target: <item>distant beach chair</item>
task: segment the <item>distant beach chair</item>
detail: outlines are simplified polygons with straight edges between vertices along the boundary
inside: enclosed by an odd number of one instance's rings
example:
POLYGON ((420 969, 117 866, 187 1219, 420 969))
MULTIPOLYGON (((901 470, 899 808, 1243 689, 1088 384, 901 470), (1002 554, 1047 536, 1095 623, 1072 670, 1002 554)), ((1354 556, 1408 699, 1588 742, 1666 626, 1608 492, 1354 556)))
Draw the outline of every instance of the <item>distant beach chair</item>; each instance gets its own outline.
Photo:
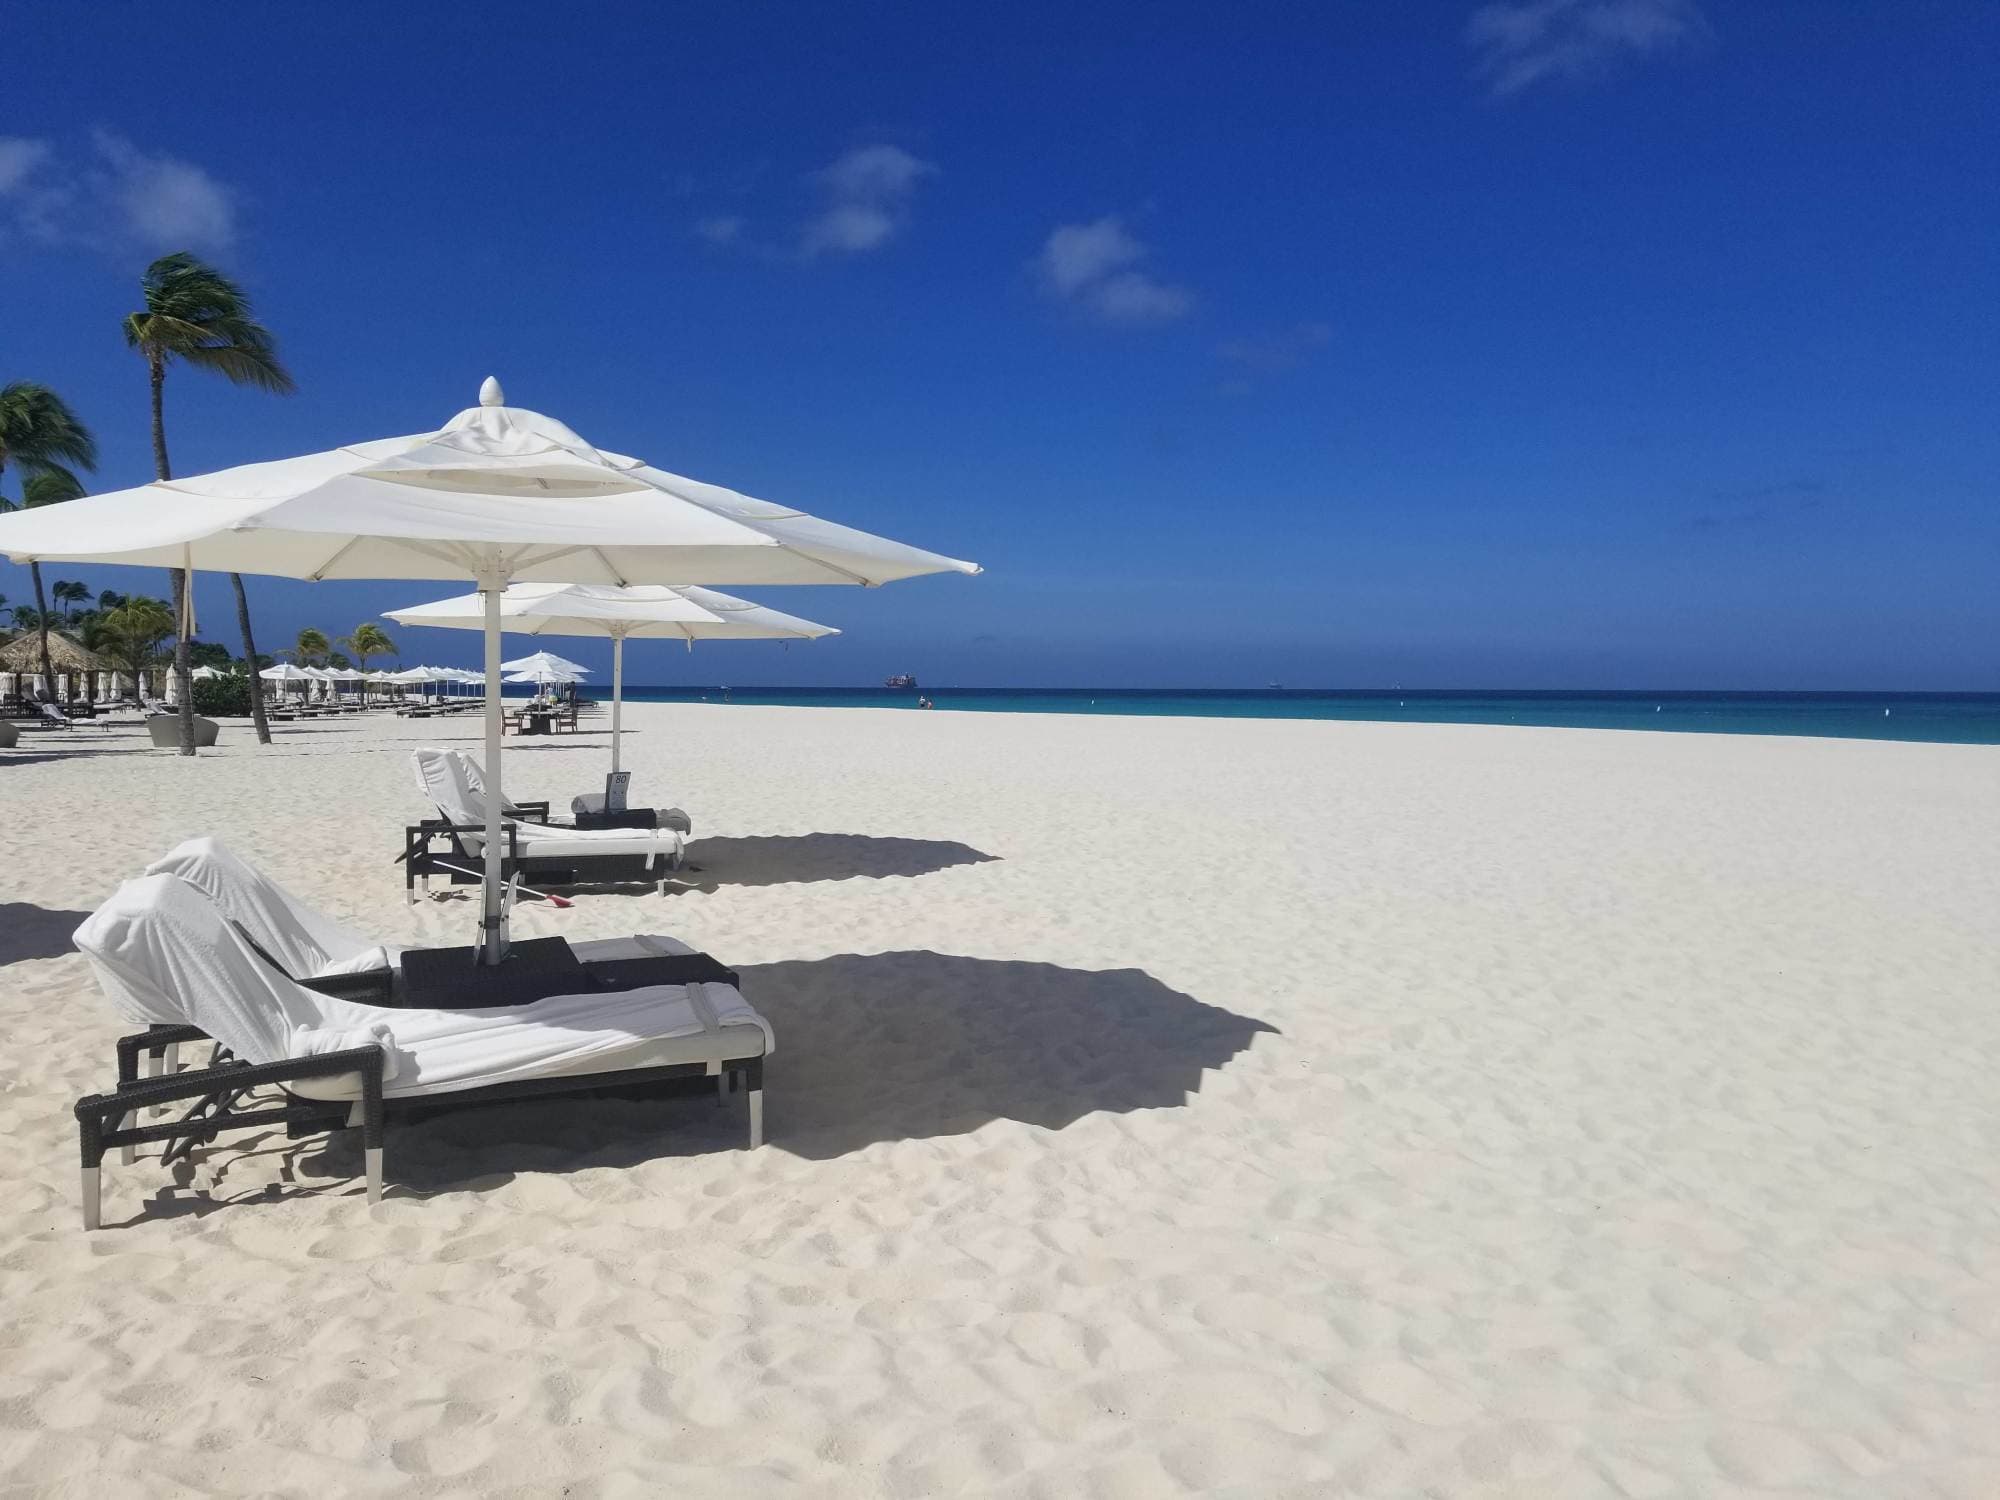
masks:
MULTIPOLYGON (((506 840, 502 876, 542 884, 654 882, 664 895, 668 873, 682 864, 684 837, 677 830, 636 828, 576 829, 527 820, 533 807, 547 817, 548 804, 513 803, 502 809, 501 833, 506 840)), ((486 803, 483 785, 476 791, 456 755, 440 747, 421 747, 411 754, 420 792, 439 812, 439 820, 425 820, 405 828, 406 899, 414 903, 416 883, 421 878, 427 891, 432 875, 444 874, 455 884, 478 884, 484 849, 486 803), (448 841, 449 853, 439 854, 434 847, 437 840, 448 841)))
POLYGON ((187 1158, 225 1131, 282 1126, 294 1137, 358 1126, 362 1130, 367 1198, 377 1202, 383 1190, 385 1125, 404 1105, 489 1102, 631 1084, 727 1077, 748 1092, 750 1148, 762 1144, 762 1063, 774 1048, 771 1029, 732 985, 658 985, 547 996, 508 1011, 397 1009, 355 1003, 289 978, 202 889, 177 875, 157 874, 127 882, 77 929, 74 939, 115 1010, 149 1030, 120 1041, 118 1087, 77 1100, 84 1228, 101 1224, 101 1165, 106 1150, 159 1142, 162 1165, 187 1158), (201 1039, 217 1044, 209 1066, 141 1080, 135 1071, 139 1053, 201 1039), (189 1106, 178 1119, 140 1124, 147 1109, 172 1103, 189 1106), (276 1105, 245 1098, 267 1085, 282 1091, 276 1105))
MULTIPOLYGON (((607 773, 605 793, 586 793, 570 799, 570 826, 586 829, 605 828, 669 829, 686 836, 692 833, 690 816, 679 807, 632 809, 626 804, 631 771, 607 773)), ((518 803, 508 799, 505 812, 561 827, 560 820, 552 815, 550 801, 518 803)), ((483 797, 483 772, 479 763, 466 751, 454 749, 447 752, 455 758, 467 786, 483 797)))
POLYGON ((42 727, 59 728, 67 730, 74 727, 74 721, 55 704, 48 702, 37 702, 35 706, 37 714, 36 723, 42 727))

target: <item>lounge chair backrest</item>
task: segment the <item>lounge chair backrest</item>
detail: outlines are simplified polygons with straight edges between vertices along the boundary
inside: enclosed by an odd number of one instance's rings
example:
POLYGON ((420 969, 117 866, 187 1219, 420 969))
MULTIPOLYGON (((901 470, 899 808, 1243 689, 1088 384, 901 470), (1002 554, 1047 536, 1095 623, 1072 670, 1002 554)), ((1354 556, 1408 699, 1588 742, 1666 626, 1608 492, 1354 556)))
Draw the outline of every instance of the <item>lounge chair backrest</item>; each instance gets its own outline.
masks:
MULTIPOLYGON (((483 826, 485 818, 485 799, 471 790, 456 756, 445 748, 425 746, 411 752, 420 793, 452 824, 483 826)), ((467 832, 454 835, 454 840, 466 855, 476 857, 484 852, 483 834, 467 832)))
POLYGON ((347 928, 302 901, 211 836, 187 840, 147 867, 146 874, 176 875, 199 888, 290 976, 299 979, 388 968, 390 959, 382 946, 347 928))
POLYGON ((305 989, 266 963, 202 890, 174 875, 149 875, 124 883, 74 934, 75 945, 85 954, 108 998, 123 1015, 137 1021, 193 1024, 247 1062, 262 1063, 287 1058, 295 1031, 368 1024, 375 1011, 305 989))
MULTIPOLYGON (((455 760, 461 780, 470 791, 473 804, 478 809, 478 817, 483 820, 485 807, 485 791, 483 769, 469 753, 462 750, 453 749, 448 752, 455 760)), ((510 817, 523 817, 521 809, 511 800, 503 797, 503 815, 510 817)))

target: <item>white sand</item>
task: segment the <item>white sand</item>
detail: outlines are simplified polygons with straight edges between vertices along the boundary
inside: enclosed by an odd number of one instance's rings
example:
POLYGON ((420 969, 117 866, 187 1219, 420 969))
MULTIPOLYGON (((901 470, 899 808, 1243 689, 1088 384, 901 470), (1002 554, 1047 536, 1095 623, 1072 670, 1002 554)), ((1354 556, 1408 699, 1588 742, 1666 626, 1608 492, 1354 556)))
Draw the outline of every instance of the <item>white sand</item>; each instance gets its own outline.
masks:
MULTIPOLYGON (((184 835, 214 831, 340 917, 397 941, 467 939, 468 900, 406 908, 392 857, 415 801, 404 751, 425 738, 476 742, 475 722, 299 725, 261 754, 234 725, 222 752, 191 763, 91 727, 0 755, 0 902, 0 1086, 0 1490, 8 1494, 899 1496, 1992 1496, 2000 1493, 2000 753, 1982 748, 1567 731, 685 706, 634 709, 636 788, 694 813, 700 890, 586 895, 573 912, 527 909, 526 932, 673 931, 735 964, 781 1041, 768 1075, 770 1146, 744 1154, 740 1113, 706 1102, 522 1105, 391 1131, 388 1201, 367 1207, 348 1139, 218 1150, 218 1187, 107 1161, 105 1231, 79 1231, 72 1098, 111 1082, 114 1025, 66 934, 118 882, 184 835)), ((605 736, 509 746, 511 792, 565 797, 602 777, 605 736)))

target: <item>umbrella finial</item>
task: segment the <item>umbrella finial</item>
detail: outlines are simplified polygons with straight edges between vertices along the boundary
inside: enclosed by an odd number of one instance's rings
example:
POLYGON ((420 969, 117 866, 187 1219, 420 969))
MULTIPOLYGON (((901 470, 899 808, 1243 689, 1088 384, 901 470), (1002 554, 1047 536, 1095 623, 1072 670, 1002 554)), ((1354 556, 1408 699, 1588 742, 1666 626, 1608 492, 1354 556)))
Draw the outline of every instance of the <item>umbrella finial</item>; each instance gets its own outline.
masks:
POLYGON ((483 381, 479 390, 479 405, 491 407, 505 405, 505 397, 501 386, 496 377, 488 376, 483 381))

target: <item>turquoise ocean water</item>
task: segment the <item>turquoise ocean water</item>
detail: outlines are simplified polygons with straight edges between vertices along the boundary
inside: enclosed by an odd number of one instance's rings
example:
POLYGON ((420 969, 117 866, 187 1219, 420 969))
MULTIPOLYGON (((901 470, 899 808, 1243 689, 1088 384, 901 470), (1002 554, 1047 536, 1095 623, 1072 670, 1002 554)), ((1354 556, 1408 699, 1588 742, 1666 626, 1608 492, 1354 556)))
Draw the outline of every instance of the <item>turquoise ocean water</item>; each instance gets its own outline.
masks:
MULTIPOLYGON (((1015 689, 925 687, 938 710, 1428 722, 1856 738, 2000 745, 2000 694, 1597 692, 1466 692, 1426 691, 1015 689)), ((912 712, 918 696, 911 690, 723 687, 630 687, 627 701, 857 707, 912 712)))

